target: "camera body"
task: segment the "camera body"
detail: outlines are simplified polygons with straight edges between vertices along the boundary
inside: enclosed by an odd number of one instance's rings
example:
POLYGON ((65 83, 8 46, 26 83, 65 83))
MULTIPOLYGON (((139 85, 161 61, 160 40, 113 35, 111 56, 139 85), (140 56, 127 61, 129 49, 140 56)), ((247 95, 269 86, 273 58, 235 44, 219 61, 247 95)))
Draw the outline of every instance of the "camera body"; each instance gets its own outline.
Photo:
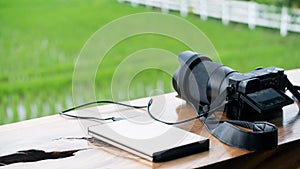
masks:
POLYGON ((246 73, 242 74, 238 73, 234 73, 228 76, 227 96, 226 99, 228 102, 225 107, 226 116, 231 119, 244 120, 259 120, 272 118, 280 115, 282 107, 283 107, 294 102, 292 99, 285 95, 286 86, 285 82, 287 78, 282 68, 272 67, 266 68, 259 68, 251 72, 246 73))
POLYGON ((214 62, 207 57, 197 53, 189 51, 186 51, 179 54, 178 59, 180 66, 174 74, 173 77, 173 87, 181 98, 192 104, 199 113, 202 112, 204 107, 211 107, 218 100, 222 100, 225 105, 223 110, 228 118, 238 120, 247 120, 251 121, 256 120, 263 120, 275 117, 282 113, 282 107, 295 102, 285 94, 286 89, 289 89, 294 96, 299 100, 300 96, 299 92, 294 87, 287 78, 282 68, 273 67, 263 68, 259 68, 251 72, 245 73, 240 73, 226 66, 214 62))

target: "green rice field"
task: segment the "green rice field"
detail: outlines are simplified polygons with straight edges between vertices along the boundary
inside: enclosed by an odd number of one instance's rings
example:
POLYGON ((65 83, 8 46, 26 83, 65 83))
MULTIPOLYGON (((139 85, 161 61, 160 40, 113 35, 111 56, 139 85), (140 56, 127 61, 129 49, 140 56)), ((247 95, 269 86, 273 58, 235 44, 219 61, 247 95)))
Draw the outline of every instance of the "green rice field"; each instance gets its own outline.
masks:
MULTIPOLYGON (((92 0, 88 1, 76 0, 54 0, 50 1, 36 0, 0 0, 0 125, 54 114, 73 105, 72 98, 72 78, 77 57, 85 43, 91 35, 103 26, 118 18, 131 14, 143 12, 160 12, 160 9, 150 8, 143 6, 132 7, 129 3, 120 3, 115 0, 92 0)), ((278 30, 257 27, 253 30, 248 29, 247 25, 232 23, 226 26, 221 21, 210 18, 206 21, 202 21, 199 16, 190 14, 184 19, 195 25, 206 34, 216 48, 222 63, 242 72, 250 71, 257 67, 276 66, 286 69, 300 68, 299 55, 300 34, 289 33, 287 37, 281 37, 278 30)), ((163 36, 151 35, 143 35, 128 38, 112 48, 103 61, 101 69, 96 75, 96 99, 111 99, 110 86, 112 76, 117 66, 125 57, 138 50, 150 48, 164 49, 177 54, 189 48, 175 40, 163 36)), ((130 89, 130 99, 148 96, 153 89, 159 88, 165 92, 172 92, 171 76, 154 70, 147 70, 136 76, 130 89)), ((81 102, 91 101, 90 97, 86 96, 88 91, 82 91, 81 102)), ((179 12, 173 11, 169 14, 180 16, 179 12)), ((177 67, 176 61, 171 66, 177 67)), ((128 97, 120 97, 121 100, 128 97)))

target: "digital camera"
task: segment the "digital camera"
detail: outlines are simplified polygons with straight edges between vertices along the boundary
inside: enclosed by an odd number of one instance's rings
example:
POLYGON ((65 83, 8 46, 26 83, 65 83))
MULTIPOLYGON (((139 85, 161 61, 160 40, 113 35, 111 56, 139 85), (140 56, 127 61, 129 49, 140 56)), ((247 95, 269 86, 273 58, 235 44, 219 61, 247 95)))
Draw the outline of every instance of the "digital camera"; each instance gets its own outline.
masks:
POLYGON ((297 100, 300 100, 300 95, 288 79, 282 68, 272 67, 255 69, 254 71, 242 74, 226 66, 213 62, 207 57, 197 53, 189 51, 186 51, 178 55, 178 58, 180 65, 179 67, 173 76, 173 86, 181 98, 182 98, 192 104, 195 108, 200 110, 199 112, 206 106, 211 106, 216 101, 221 99, 225 102, 224 108, 227 118, 239 120, 264 120, 278 115, 284 106, 293 103, 293 100, 285 94, 286 89, 290 90, 297 100))

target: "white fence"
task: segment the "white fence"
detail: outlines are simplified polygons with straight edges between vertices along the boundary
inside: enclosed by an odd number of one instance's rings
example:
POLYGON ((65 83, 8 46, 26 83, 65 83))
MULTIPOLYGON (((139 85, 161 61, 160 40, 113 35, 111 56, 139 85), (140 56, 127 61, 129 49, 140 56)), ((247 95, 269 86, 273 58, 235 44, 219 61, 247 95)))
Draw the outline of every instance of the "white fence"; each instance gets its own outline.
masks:
POLYGON ((198 15, 204 20, 205 20, 209 17, 221 19, 224 24, 228 24, 230 21, 235 22, 248 24, 249 28, 253 29, 257 26, 279 29, 282 36, 286 36, 288 31, 292 32, 296 32, 300 33, 300 9, 291 9, 284 7, 281 8, 273 6, 269 6, 253 2, 225 0, 119 0, 119 2, 130 2, 134 6, 140 5, 144 5, 148 7, 154 7, 161 8, 163 12, 168 12, 169 10, 180 11, 181 16, 186 16, 191 13, 198 15))

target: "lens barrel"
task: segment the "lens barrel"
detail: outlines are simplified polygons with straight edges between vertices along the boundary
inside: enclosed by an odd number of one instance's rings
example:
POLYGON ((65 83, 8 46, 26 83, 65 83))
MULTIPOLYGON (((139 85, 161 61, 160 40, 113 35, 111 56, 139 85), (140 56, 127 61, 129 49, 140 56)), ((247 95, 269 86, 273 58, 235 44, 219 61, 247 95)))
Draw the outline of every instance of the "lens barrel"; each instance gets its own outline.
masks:
POLYGON ((219 64, 214 62, 207 57, 197 53, 189 51, 186 51, 179 54, 178 59, 180 66, 174 74, 173 77, 173 86, 174 88, 180 96, 180 97, 193 103, 202 104, 200 105, 210 104, 219 94, 225 90, 228 84, 228 80, 227 76, 232 73, 236 71, 228 67, 219 64))

